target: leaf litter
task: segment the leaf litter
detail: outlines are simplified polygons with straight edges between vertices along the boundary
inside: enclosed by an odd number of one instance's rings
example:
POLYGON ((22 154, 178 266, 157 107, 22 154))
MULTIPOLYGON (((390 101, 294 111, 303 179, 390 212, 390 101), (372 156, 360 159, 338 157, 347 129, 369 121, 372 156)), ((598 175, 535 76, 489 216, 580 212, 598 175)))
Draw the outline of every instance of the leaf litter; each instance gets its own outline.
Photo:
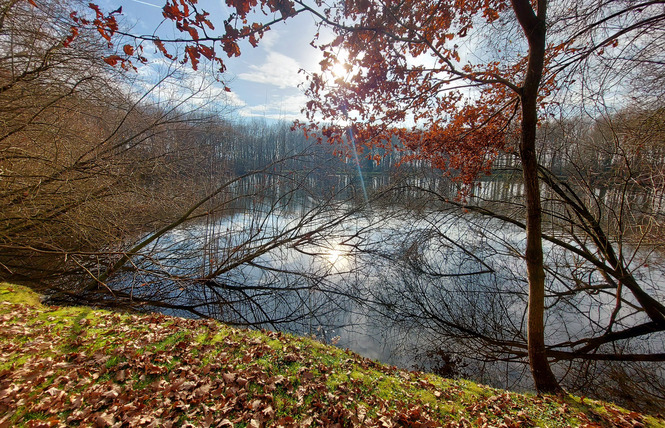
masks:
MULTIPOLYGON (((3 301, 0 305, 0 428, 17 426, 36 427, 90 426, 97 427, 364 427, 526 427, 537 426, 624 427, 665 426, 664 420, 628 411, 608 403, 573 397, 540 396, 512 393, 462 380, 447 380, 434 375, 404 370, 374 362, 349 351, 279 332, 239 330, 215 321, 185 319, 156 314, 124 314, 87 308, 63 308, 3 301)), ((0 300, 19 287, 3 284, 0 300)))

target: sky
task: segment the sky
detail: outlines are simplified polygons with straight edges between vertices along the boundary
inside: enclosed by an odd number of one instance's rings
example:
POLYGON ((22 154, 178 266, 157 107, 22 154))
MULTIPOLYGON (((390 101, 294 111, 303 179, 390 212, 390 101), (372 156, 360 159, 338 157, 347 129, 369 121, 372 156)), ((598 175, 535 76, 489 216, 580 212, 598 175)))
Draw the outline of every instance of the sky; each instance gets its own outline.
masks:
MULTIPOLYGON (((241 46, 242 53, 240 57, 228 59, 226 63, 228 70, 223 77, 225 82, 232 90, 231 94, 224 93, 222 84, 213 85, 208 90, 227 97, 227 102, 233 105, 233 115, 241 119, 259 118, 270 121, 279 120, 291 121, 305 118, 300 111, 307 101, 300 84, 305 81, 304 73, 298 73, 301 69, 313 72, 320 71, 318 62, 322 60, 321 52, 309 45, 317 30, 312 17, 303 15, 273 26, 265 35, 257 47, 253 48, 247 43, 241 46)), ((97 3, 107 11, 115 10, 122 5, 124 24, 134 34, 153 34, 156 28, 164 38, 175 31, 171 22, 163 22, 161 8, 164 4, 163 0, 104 0, 97 3)), ((200 8, 209 12, 216 28, 220 28, 222 20, 229 15, 223 0, 199 0, 200 8)), ((148 56, 152 60, 147 69, 138 70, 140 74, 151 75, 150 67, 155 67, 165 61, 157 55, 148 56)), ((191 70, 184 71, 193 82, 202 79, 202 74, 191 70)), ((146 52, 150 50, 146 43, 146 52)))

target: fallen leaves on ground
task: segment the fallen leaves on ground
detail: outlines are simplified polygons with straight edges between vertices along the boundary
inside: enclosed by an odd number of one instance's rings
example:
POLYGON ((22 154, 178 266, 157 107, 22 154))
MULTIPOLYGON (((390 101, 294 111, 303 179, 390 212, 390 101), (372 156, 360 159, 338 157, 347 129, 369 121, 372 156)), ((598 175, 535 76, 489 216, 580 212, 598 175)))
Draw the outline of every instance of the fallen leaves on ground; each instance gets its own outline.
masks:
POLYGON ((253 332, 235 329, 213 321, 176 318, 159 314, 133 315, 79 308, 33 306, 0 302, 0 427, 18 426, 35 427, 82 426, 105 427, 279 427, 398 427, 470 427, 587 426, 640 427, 664 422, 607 404, 582 402, 573 398, 541 397, 511 393, 463 381, 446 380, 432 375, 396 369, 315 341, 275 332, 253 332))

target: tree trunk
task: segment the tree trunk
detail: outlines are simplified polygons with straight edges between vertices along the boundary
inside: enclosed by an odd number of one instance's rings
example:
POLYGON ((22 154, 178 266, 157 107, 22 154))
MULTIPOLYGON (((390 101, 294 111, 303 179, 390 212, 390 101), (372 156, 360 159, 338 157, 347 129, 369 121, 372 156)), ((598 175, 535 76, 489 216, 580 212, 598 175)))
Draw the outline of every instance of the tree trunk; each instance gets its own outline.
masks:
POLYGON ((544 314, 545 276, 543 264, 543 255, 541 229, 541 219, 542 215, 536 153, 535 152, 535 122, 524 120, 522 126, 522 142, 520 150, 525 188, 525 202, 527 210, 526 229, 526 261, 529 290, 528 313, 528 351, 531 370, 537 392, 554 393, 562 391, 549 365, 546 353, 544 337, 544 314))
POLYGON ((528 67, 521 91, 522 120, 521 128, 520 156, 522 164, 525 189, 525 203, 527 211, 526 226, 526 260, 529 289, 528 316, 528 352, 531 371, 537 391, 544 393, 556 393, 562 391, 551 369, 547 358, 544 337, 544 314, 545 276, 543 262, 542 235, 541 229, 542 215, 536 151, 536 133, 538 121, 538 94, 543 72, 546 42, 546 0, 537 0, 538 11, 534 13, 530 0, 512 0, 513 8, 527 38, 529 44, 528 67))

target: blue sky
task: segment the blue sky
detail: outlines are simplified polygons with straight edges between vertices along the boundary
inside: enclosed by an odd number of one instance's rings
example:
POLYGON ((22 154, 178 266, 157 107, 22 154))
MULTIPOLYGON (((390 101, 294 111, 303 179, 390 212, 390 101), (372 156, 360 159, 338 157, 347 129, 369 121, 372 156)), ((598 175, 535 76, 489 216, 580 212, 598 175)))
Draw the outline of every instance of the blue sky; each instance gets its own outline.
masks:
MULTIPOLYGON (((257 48, 253 48, 248 43, 241 46, 242 56, 227 60, 228 71, 223 78, 232 91, 227 101, 233 105, 235 113, 239 118, 264 118, 270 120, 280 119, 290 121, 303 117, 300 111, 306 101, 302 89, 297 86, 304 81, 304 75, 297 72, 302 69, 312 72, 319 71, 319 62, 322 58, 318 50, 309 45, 316 31, 312 17, 303 15, 276 25, 267 32, 257 48)), ((173 35, 174 28, 171 22, 163 22, 161 10, 163 0, 103 0, 98 3, 107 11, 114 10, 122 5, 125 26, 129 26, 133 34, 151 34, 159 27, 159 32, 162 37, 173 35)), ((221 23, 229 14, 223 0, 199 0, 200 8, 211 13, 212 20, 217 28, 221 27, 221 23)), ((201 79, 201 73, 187 72, 192 80, 201 79)), ((210 88, 221 94, 221 85, 210 88)), ((159 60, 155 55, 156 61, 147 67, 154 67, 159 60)), ((149 74, 149 70, 142 70, 142 74, 149 74)), ((150 50, 146 44, 146 52, 150 50)))

